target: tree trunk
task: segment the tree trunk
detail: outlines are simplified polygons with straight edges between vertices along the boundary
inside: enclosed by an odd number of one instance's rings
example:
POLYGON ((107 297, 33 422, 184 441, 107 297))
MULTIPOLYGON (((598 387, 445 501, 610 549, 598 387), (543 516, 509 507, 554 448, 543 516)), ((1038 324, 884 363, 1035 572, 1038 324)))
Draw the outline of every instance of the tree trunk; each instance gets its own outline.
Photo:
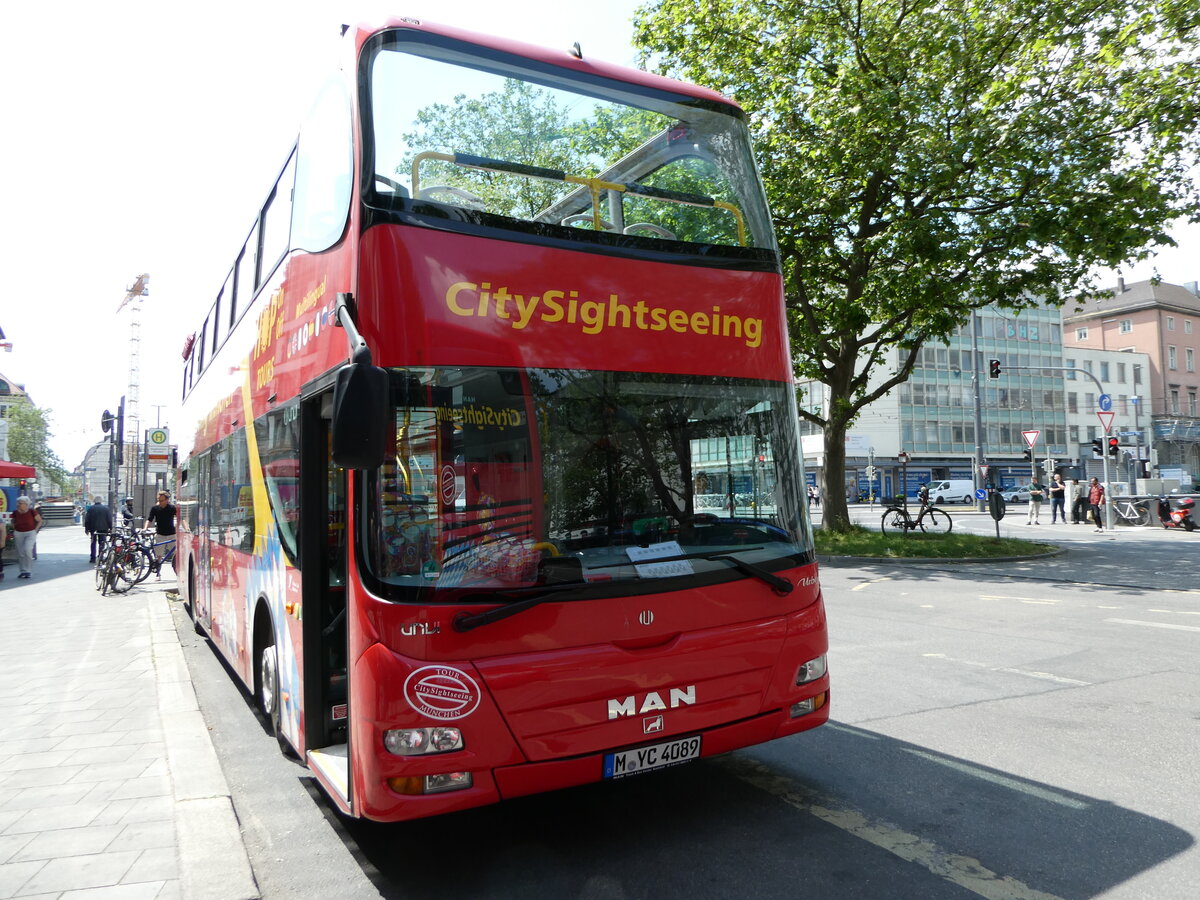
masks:
POLYGON ((850 529, 851 523, 848 513, 845 484, 845 442, 847 423, 839 417, 830 416, 824 427, 824 466, 821 476, 821 499, 823 514, 823 528, 833 531, 843 532, 850 529))

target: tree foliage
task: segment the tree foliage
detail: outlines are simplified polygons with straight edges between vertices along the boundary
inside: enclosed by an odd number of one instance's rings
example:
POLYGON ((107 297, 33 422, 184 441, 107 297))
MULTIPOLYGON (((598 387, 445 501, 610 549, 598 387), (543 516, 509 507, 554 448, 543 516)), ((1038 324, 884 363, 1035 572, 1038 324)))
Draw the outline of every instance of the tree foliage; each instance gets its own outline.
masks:
POLYGON ((11 461, 35 467, 61 489, 68 487, 70 476, 61 460, 49 447, 51 410, 39 408, 31 402, 16 403, 8 408, 8 452, 11 461))
POLYGON ((1170 243, 1164 227, 1180 215, 1200 222, 1200 201, 1192 166, 1200 143, 1199 6, 1189 0, 659 0, 639 10, 634 39, 661 71, 718 89, 740 101, 750 116, 782 254, 797 377, 825 383, 831 401, 824 413, 801 412, 826 431, 825 526, 848 527, 843 495, 845 432, 861 409, 907 378, 924 340, 947 337, 973 309, 992 304, 1016 310, 1038 303, 1058 303, 1096 290, 1088 272, 1147 256, 1152 245, 1170 243))

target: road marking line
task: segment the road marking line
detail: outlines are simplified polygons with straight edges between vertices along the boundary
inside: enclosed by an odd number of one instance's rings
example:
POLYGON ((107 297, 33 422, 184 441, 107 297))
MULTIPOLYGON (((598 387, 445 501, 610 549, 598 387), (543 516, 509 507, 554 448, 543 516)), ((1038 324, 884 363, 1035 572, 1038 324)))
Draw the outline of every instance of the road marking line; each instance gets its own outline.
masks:
POLYGON ((1024 602, 1043 603, 1052 604, 1060 602, 1059 599, 1035 598, 1014 596, 1002 595, 979 595, 980 599, 987 600, 1016 600, 1024 602))
POLYGON ((721 767, 735 777, 781 800, 791 806, 882 849, 907 862, 916 863, 935 875, 989 900, 1061 900, 1055 895, 1035 890, 1017 879, 992 872, 974 858, 948 852, 935 843, 882 821, 872 821, 859 811, 840 805, 832 798, 807 790, 788 777, 774 774, 767 766, 755 760, 732 755, 712 760, 712 764, 721 767))
POLYGON ((838 724, 832 721, 827 721, 825 727, 837 731, 852 735, 856 737, 872 740, 881 740, 880 736, 857 728, 838 724))
POLYGON ((1153 613, 1181 614, 1179 615, 1200 615, 1200 611, 1184 610, 1151 609, 1146 610, 1153 613))
POLYGON ((987 669, 991 671, 1018 675, 1052 681, 1059 683, 1080 686, 1091 686, 1092 682, 1082 681, 1039 671, 1022 669, 1010 667, 993 667, 986 663, 969 660, 952 658, 944 654, 936 653, 924 653, 925 658, 937 659, 968 666, 987 669))
POLYGON ((1194 632, 1200 632, 1200 626, 1191 626, 1169 623, 1165 623, 1135 620, 1110 618, 1103 620, 1108 623, 1136 625, 1174 630, 1180 630, 1194 632))
POLYGON ((1081 686, 1092 686, 1092 682, 1078 680, 1043 672, 1013 668, 998 668, 994 671, 1010 673, 1066 684, 1081 686))
POLYGON ((1097 608, 1104 609, 1122 609, 1122 606, 1109 606, 1101 605, 1097 608))
POLYGON ((886 582, 891 580, 891 576, 884 576, 882 577, 870 580, 851 588, 851 591, 858 591, 875 584, 886 582))
POLYGON ((905 747, 906 752, 957 771, 991 783, 1073 809, 1080 810, 1089 808, 1089 804, 1050 790, 1026 783, 1019 780, 996 774, 971 765, 926 752, 905 747))

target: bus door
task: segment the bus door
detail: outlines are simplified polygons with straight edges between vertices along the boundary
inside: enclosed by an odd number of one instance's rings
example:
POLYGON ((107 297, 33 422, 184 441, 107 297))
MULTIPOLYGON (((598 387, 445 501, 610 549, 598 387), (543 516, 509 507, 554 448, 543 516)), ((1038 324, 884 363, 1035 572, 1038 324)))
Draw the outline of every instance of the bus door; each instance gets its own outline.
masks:
POLYGON ((348 682, 346 561, 347 557, 347 488, 345 471, 333 465, 331 457, 332 389, 302 397, 300 412, 300 450, 299 483, 301 516, 305 524, 301 527, 299 559, 303 602, 303 649, 305 748, 310 766, 348 813, 352 811, 348 749, 349 699, 348 682))
POLYGON ((195 531, 196 546, 195 555, 195 574, 189 588, 193 606, 193 620, 211 633, 211 617, 212 557, 213 535, 209 532, 213 525, 213 506, 211 502, 211 452, 206 452, 195 459, 192 476, 197 480, 192 494, 197 498, 197 521, 195 531))

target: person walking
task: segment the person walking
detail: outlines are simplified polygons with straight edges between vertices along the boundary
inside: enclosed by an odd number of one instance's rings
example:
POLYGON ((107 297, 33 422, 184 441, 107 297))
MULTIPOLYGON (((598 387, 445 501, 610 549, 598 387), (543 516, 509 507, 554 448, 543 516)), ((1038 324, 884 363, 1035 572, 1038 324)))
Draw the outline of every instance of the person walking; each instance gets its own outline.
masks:
POLYGON ((1061 516, 1062 524, 1066 524, 1065 500, 1066 496, 1066 485, 1063 481, 1061 474, 1055 473, 1049 488, 1049 493, 1052 509, 1052 524, 1056 524, 1061 516))
POLYGON ((1040 524, 1040 510, 1042 503, 1046 496, 1047 492, 1047 487, 1034 477, 1028 487, 1030 494, 1029 509, 1026 524, 1040 524))
POLYGON ((100 497, 95 496, 93 505, 85 512, 83 519, 83 527, 85 531, 91 538, 90 553, 90 562, 95 563, 97 558, 98 550, 102 555, 108 534, 112 531, 113 522, 111 513, 100 497))
POLYGON ((28 579, 32 578, 33 556, 37 533, 42 526, 42 517, 32 506, 28 497, 18 497, 11 519, 15 534, 15 539, 20 573, 17 578, 28 579))
MULTIPOLYGON (((168 491, 158 491, 156 505, 150 509, 145 520, 148 528, 152 523, 155 527, 157 537, 154 546, 156 558, 161 560, 174 545, 176 530, 175 520, 177 511, 175 506, 170 503, 168 491)), ((156 573, 157 580, 161 580, 161 570, 156 573)))
POLYGON ((1099 483, 1097 477, 1092 477, 1089 486, 1088 498, 1097 533, 1103 532, 1104 528, 1101 510, 1104 503, 1105 493, 1104 486, 1099 483))

